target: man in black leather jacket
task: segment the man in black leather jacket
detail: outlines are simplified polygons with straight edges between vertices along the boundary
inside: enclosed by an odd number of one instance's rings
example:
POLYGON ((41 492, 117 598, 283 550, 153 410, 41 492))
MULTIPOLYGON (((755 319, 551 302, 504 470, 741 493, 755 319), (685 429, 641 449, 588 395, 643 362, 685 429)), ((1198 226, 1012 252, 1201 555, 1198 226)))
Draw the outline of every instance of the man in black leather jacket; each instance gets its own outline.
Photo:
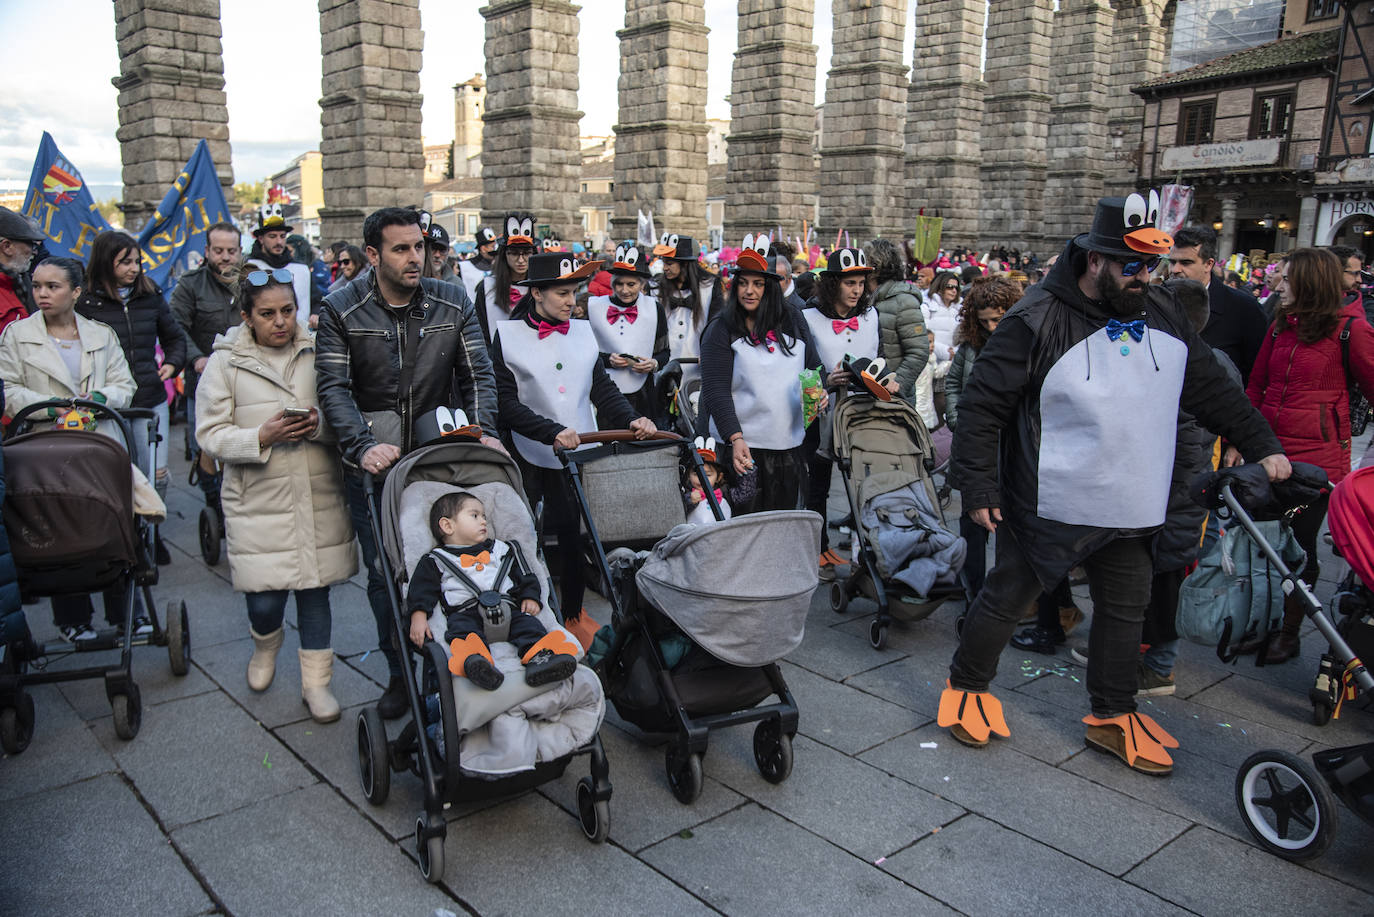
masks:
MULTIPOLYGON (((377 548, 367 516, 361 473, 380 475, 415 444, 413 434, 414 419, 441 406, 460 408, 484 430, 495 431, 498 415, 495 382, 488 353, 472 305, 461 285, 421 277, 426 251, 417 211, 386 207, 369 215, 363 224, 365 251, 373 270, 327 296, 320 314, 316 343, 317 390, 321 411, 335 434, 344 459, 355 470, 346 475, 346 490, 354 525, 368 570, 368 592, 378 631, 379 647, 389 662, 390 683, 377 708, 385 718, 396 718, 407 710, 385 583, 377 563, 377 548)), ((484 434, 481 442, 500 449, 499 440, 484 434)))

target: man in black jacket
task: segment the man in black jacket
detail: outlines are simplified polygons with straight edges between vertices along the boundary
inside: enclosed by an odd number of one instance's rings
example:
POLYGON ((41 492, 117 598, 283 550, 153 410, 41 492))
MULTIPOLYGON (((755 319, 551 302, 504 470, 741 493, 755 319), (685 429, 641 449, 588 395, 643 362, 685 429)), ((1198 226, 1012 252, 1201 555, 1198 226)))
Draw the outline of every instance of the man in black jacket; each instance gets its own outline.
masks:
MULTIPOLYGON (((368 592, 378 631, 379 647, 388 661, 391 679, 378 707, 383 717, 397 718, 407 710, 388 599, 367 514, 361 472, 380 476, 414 445, 414 419, 439 407, 458 407, 485 431, 495 431, 498 416, 495 382, 488 353, 470 301, 460 285, 421 277, 426 251, 417 211, 386 207, 369 215, 363 225, 365 252, 373 270, 324 298, 316 341, 317 390, 322 413, 335 434, 344 459, 353 470, 346 475, 346 490, 354 525, 368 570, 368 592)), ((499 440, 484 434, 482 443, 501 449, 499 440)))
POLYGON ((1217 234, 1209 228, 1182 228, 1174 237, 1173 246, 1169 254, 1169 268, 1172 277, 1181 277, 1201 283, 1209 291, 1210 319, 1200 335, 1205 343, 1227 355, 1240 371, 1246 382, 1265 335, 1268 323, 1263 310, 1253 296, 1228 286, 1214 275, 1217 246, 1217 234))
POLYGON ((1135 707, 1139 645, 1152 574, 1151 538, 1164 521, 1175 457, 1176 426, 1180 407, 1236 444, 1245 456, 1264 465, 1272 480, 1286 478, 1291 470, 1271 430, 1181 314, 1173 293, 1148 285, 1148 276, 1173 241, 1155 227, 1157 194, 1100 200, 1091 230, 1070 241, 1050 274, 1011 309, 980 353, 964 390, 952 453, 966 511, 976 523, 998 534, 996 563, 967 615, 939 709, 939 723, 965 745, 986 745, 991 732, 1009 735, 1000 704, 988 691, 1000 655, 1027 606, 1080 563, 1088 573, 1094 608, 1086 685, 1092 702, 1085 742, 1119 757, 1134 769, 1159 776, 1171 772, 1173 739, 1135 707))

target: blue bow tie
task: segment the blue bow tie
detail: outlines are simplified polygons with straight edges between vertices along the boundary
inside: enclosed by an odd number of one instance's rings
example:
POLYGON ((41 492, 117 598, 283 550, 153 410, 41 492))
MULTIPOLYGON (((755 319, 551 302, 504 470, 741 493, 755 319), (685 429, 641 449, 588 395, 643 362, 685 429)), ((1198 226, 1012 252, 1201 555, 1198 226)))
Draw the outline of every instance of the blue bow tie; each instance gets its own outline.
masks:
POLYGON ((1140 342, 1143 338, 1146 327, 1145 321, 1139 319, 1125 323, 1115 319, 1109 319, 1105 327, 1109 339, 1114 341, 1121 340, 1128 334, 1136 342, 1140 342))

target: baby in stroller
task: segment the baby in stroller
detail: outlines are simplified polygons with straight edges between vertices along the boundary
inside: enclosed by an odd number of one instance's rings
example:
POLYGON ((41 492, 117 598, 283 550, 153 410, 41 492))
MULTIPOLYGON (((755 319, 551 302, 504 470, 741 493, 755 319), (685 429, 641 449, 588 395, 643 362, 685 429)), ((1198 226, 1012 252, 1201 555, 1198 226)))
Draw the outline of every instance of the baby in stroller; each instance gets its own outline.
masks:
POLYGON ((714 438, 697 437, 694 444, 697 452, 701 458, 706 481, 702 480, 694 467, 688 466, 684 472, 683 481, 684 500, 688 524, 708 524, 716 521, 709 502, 706 498, 708 487, 713 492, 722 514, 722 519, 730 519, 733 514, 725 492, 725 473, 716 456, 714 438))
POLYGON ((481 500, 467 491, 441 495, 430 511, 430 529, 440 545, 421 557, 412 575, 406 603, 411 610, 410 639, 421 647, 443 617, 445 641, 450 647, 449 671, 490 692, 504 684, 504 674, 496 668, 486 641, 507 640, 520 652, 526 685, 540 686, 571 677, 577 666, 576 652, 561 632, 549 633, 535 616, 540 612, 538 577, 529 568, 518 546, 488 537, 487 520, 481 500))

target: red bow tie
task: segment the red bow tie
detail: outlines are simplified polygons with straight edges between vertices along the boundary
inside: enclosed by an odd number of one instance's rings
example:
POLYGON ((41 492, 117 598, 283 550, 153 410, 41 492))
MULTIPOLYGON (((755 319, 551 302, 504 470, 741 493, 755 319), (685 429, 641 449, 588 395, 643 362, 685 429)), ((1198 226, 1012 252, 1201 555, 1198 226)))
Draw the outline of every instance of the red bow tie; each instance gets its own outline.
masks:
POLYGON ((774 351, 774 347, 766 342, 777 342, 777 337, 775 331, 769 330, 762 339, 750 339, 753 345, 765 344, 770 353, 774 351))
MULTIPOLYGON (((724 501, 722 490, 717 488, 713 492, 718 504, 724 501)), ((705 500, 705 492, 699 488, 695 488, 694 492, 700 496, 701 500, 705 500)))
POLYGON ((509 288, 509 299, 512 307, 520 301, 523 297, 523 293, 520 289, 513 285, 509 288))
POLYGON ((488 551, 483 551, 475 555, 464 554, 460 555, 460 563, 462 568, 466 568, 475 566, 478 571, 482 570, 486 564, 490 563, 491 559, 488 551))
POLYGON ((836 335, 842 334, 847 329, 853 331, 857 331, 859 326, 859 321, 856 315, 846 320, 832 320, 832 324, 833 330, 836 335))
POLYGON ((550 335, 554 333, 565 335, 569 332, 570 327, 570 323, 566 321, 556 324, 551 324, 541 320, 538 326, 538 339, 542 340, 550 335))
POLYGON ((638 314, 638 309, 637 305, 632 305, 624 308, 620 308, 612 304, 607 307, 607 320, 608 324, 615 324, 619 319, 623 318, 632 324, 636 322, 638 314))

